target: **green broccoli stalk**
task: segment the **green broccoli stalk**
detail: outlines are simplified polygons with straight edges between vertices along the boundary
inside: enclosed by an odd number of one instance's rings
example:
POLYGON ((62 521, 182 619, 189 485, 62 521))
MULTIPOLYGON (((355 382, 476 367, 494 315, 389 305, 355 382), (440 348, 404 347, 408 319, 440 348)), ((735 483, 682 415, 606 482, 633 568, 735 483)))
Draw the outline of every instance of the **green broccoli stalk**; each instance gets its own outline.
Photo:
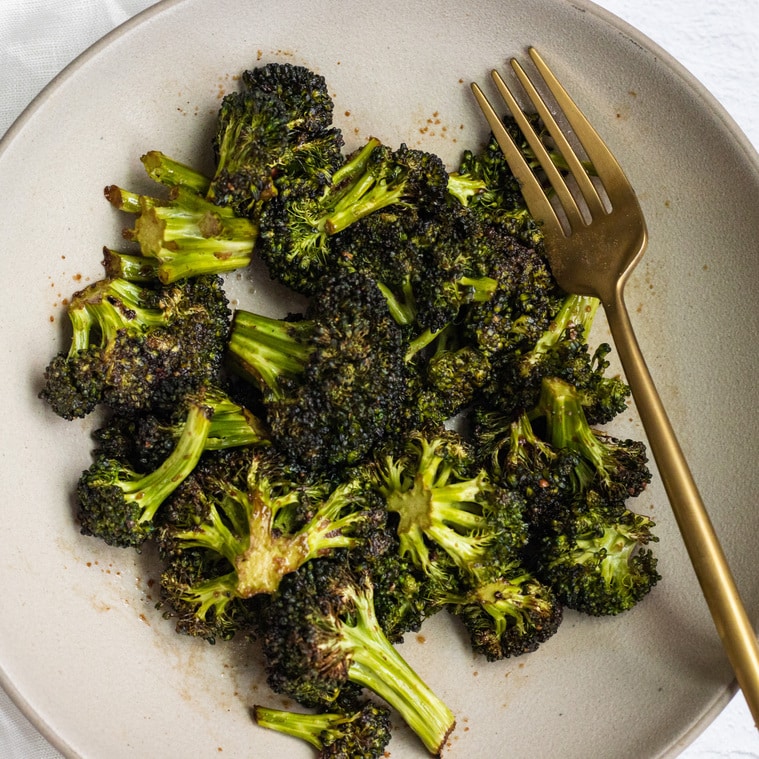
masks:
POLYGON ((277 692, 290 696, 305 706, 330 707, 341 694, 350 691, 350 686, 368 688, 395 709, 432 754, 438 756, 455 724, 454 715, 401 656, 383 633, 375 612, 372 583, 366 574, 353 574, 344 555, 336 555, 331 558, 312 561, 283 580, 278 593, 272 598, 263 615, 261 638, 270 686, 277 692))
POLYGON ((237 373, 262 390, 268 391, 276 398, 284 397, 286 381, 300 378, 317 346, 315 341, 317 326, 310 320, 282 320, 269 317, 239 308, 234 314, 228 346, 230 357, 237 373))
POLYGON ((339 712, 305 714, 257 705, 253 708, 254 717, 258 725, 305 741, 317 749, 319 759, 346 757, 353 759, 382 759, 391 737, 390 713, 389 708, 366 701, 361 707, 347 713, 339 712))
POLYGON ((141 255, 157 262, 156 271, 158 279, 165 284, 189 277, 205 274, 219 274, 247 267, 251 261, 258 232, 256 225, 248 219, 235 216, 231 209, 214 205, 191 189, 180 185, 171 189, 167 200, 136 194, 115 185, 105 187, 105 196, 110 203, 120 210, 136 214, 133 226, 124 230, 123 237, 139 244, 141 255))
POLYGON ((189 405, 185 425, 172 453, 158 468, 146 474, 139 474, 118 460, 99 457, 83 473, 77 486, 78 517, 82 533, 100 538, 110 545, 125 547, 139 547, 154 534, 156 527, 154 519, 161 505, 191 473, 200 459, 211 424, 212 411, 202 400, 202 393, 200 398, 189 405))

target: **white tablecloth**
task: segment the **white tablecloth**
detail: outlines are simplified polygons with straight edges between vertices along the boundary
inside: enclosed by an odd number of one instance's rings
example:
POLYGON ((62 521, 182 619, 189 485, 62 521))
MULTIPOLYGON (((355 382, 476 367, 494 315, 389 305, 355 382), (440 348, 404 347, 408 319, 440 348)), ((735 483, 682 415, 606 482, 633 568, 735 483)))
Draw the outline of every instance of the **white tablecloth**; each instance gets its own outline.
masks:
MULTIPOLYGON (((598 4, 634 25, 670 53, 702 81, 721 102, 755 146, 759 147, 759 3, 755 0, 598 0, 598 4)), ((0 136, 28 103, 69 61, 110 30, 142 10, 154 4, 156 0, 0 0, 0 136)), ((740 693, 695 742, 681 755, 681 759, 759 759, 759 735, 740 693)), ((0 759, 59 759, 59 755, 30 725, 4 692, 0 689, 0 759)))

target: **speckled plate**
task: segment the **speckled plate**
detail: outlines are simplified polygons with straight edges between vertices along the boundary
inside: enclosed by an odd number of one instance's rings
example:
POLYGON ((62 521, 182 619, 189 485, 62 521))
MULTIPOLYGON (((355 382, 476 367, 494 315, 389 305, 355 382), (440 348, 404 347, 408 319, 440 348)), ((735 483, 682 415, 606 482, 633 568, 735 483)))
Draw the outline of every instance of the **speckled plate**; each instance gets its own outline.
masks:
MULTIPOLYGON (((759 481, 755 460, 759 407, 749 389, 757 377, 759 193, 757 156, 714 100, 672 60, 634 30, 588 2, 561 0, 390 1, 362 7, 344 0, 323 0, 309 4, 288 0, 171 0, 151 8, 98 43, 55 80, 19 119, 0 144, 1 313, 2 385, 5 389, 2 455, 3 515, 0 536, 0 681, 37 727, 69 758, 312 756, 309 747, 253 726, 248 710, 253 702, 279 701, 268 692, 255 649, 237 643, 211 646, 179 636, 155 608, 157 590, 150 556, 115 550, 79 535, 72 516, 72 486, 89 459, 91 420, 68 423, 55 418, 36 397, 45 364, 66 342, 65 298, 99 273, 100 248, 117 243, 120 222, 101 196, 105 184, 144 185, 139 155, 156 148, 202 168, 208 163, 210 128, 220 99, 244 68, 274 59, 304 64, 324 74, 335 96, 337 120, 352 145, 372 135, 437 151, 453 166, 463 148, 478 145, 486 133, 467 86, 530 45, 538 47, 614 150, 638 190, 650 228, 651 247, 628 287, 634 323, 753 617, 759 607, 755 568, 759 514, 753 501, 759 481)), ((459 723, 444 754, 450 757, 656 757, 677 755, 729 700, 733 681, 661 489, 656 482, 637 506, 657 519, 662 582, 638 608, 620 618, 590 619, 569 612, 559 633, 534 654, 493 665, 473 656, 456 624, 441 615, 403 645, 402 652, 456 713, 459 723)), ((238 296, 251 307, 282 307, 263 281, 238 281, 238 296)), ((417 740, 399 728, 390 748, 395 759, 425 756, 417 740)), ((642 436, 632 409, 616 429, 642 436)))

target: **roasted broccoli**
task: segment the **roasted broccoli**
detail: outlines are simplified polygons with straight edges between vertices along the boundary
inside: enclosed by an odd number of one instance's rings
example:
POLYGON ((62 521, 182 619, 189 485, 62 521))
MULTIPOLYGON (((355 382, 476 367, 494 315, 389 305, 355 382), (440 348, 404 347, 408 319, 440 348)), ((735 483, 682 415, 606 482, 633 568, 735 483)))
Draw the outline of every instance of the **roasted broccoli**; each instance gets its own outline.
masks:
MULTIPOLYGON (((133 256, 112 250, 106 257, 106 270, 141 278, 152 270, 160 281, 165 284, 190 277, 206 274, 219 274, 249 266, 258 234, 257 225, 248 218, 237 216, 231 208, 218 206, 207 199, 195 189, 196 185, 177 184, 172 186, 166 198, 135 193, 116 185, 106 186, 104 193, 106 198, 115 208, 136 216, 133 225, 122 230, 124 238, 138 244, 141 256, 147 260, 143 265, 133 256)), ((143 161, 147 162, 162 154, 154 151, 143 156, 143 161)), ((175 175, 156 174, 166 182, 175 181, 175 175)))
POLYGON ((358 462, 393 429, 396 414, 405 399, 404 341, 402 332, 390 315, 385 300, 373 282, 362 274, 345 272, 321 282, 320 297, 313 299, 301 320, 277 320, 240 310, 235 313, 229 344, 230 357, 236 370, 262 390, 271 438, 289 455, 316 468, 338 467, 358 462))
POLYGON ((544 531, 536 541, 534 552, 535 571, 538 577, 550 587, 567 607, 592 615, 614 615, 630 609, 649 593, 660 578, 657 568, 657 558, 648 546, 658 540, 653 531, 655 524, 650 518, 626 508, 612 516, 604 502, 599 507, 597 494, 591 492, 582 506, 577 505, 575 518, 559 531, 544 531))
MULTIPOLYGON (((172 450, 183 430, 186 411, 185 399, 178 398, 176 407, 164 414, 158 408, 154 412, 113 414, 93 433, 96 443, 96 454, 112 458, 119 458, 141 471, 155 468, 172 450)), ((259 416, 230 397, 229 393, 220 387, 208 385, 204 387, 204 402, 213 412, 210 428, 204 446, 204 450, 220 450, 226 448, 269 444, 269 433, 259 416)), ((190 393, 189 400, 194 398, 190 393)))
POLYGON ((262 613, 261 638, 269 683, 276 692, 289 696, 305 706, 328 708, 341 696, 361 688, 368 688, 395 709, 433 755, 438 755, 455 725, 455 716, 401 656, 383 633, 374 609, 372 584, 368 575, 352 572, 345 555, 339 555, 309 562, 296 572, 284 578, 277 594, 271 596, 262 613))
POLYGON ((385 750, 391 738, 390 710, 386 707, 368 701, 350 712, 310 713, 299 713, 257 705, 253 709, 254 717, 258 725, 304 740, 316 748, 318 759, 380 759, 386 755, 385 750))
POLYGON ((98 457, 81 476, 77 488, 78 518, 83 534, 97 537, 114 546, 139 548, 156 530, 156 514, 163 503, 192 472, 202 455, 211 423, 212 411, 203 401, 201 392, 193 402, 189 403, 185 424, 172 452, 158 468, 146 474, 139 473, 117 459, 98 457))
MULTIPOLYGON (((372 137, 363 148, 356 150, 333 175, 330 183, 322 189, 300 183, 293 192, 281 192, 261 209, 258 252, 274 278, 296 291, 307 295, 312 294, 320 278, 347 262, 334 249, 331 238, 366 216, 388 207, 412 203, 434 209, 445 201, 446 170, 440 159, 432 154, 402 146, 393 150, 372 137)), ((348 260, 348 268, 355 268, 348 260)))
POLYGON ((340 131, 331 127, 334 106, 323 77, 303 67, 285 63, 271 63, 242 72, 242 90, 225 95, 219 110, 212 145, 215 161, 215 173, 206 196, 214 203, 230 208, 239 216, 257 220, 263 205, 287 188, 288 181, 300 184, 304 181, 316 188, 329 183, 333 174, 345 160, 342 154, 343 139, 340 131))
POLYGON ((166 287, 152 288, 120 279, 101 280, 74 294, 67 309, 73 330, 69 349, 53 358, 46 371, 44 387, 40 394, 57 414, 68 419, 86 415, 100 403, 129 412, 161 405, 173 406, 178 398, 205 383, 218 381, 225 353, 230 317, 227 298, 218 277, 207 276, 179 282, 166 287))
POLYGON ((534 335, 529 347, 498 363, 489 388, 488 403, 513 417, 523 412, 532 412, 539 401, 543 378, 558 377, 573 385, 581 394, 584 412, 594 425, 608 423, 627 407, 630 391, 626 383, 618 376, 606 374, 609 364, 607 356, 611 349, 607 343, 602 343, 591 353, 588 342, 588 335, 599 306, 599 300, 591 296, 562 295, 542 332, 534 335))
POLYGON ((503 566, 498 565, 477 573, 477 578, 464 580, 457 586, 450 586, 439 591, 436 601, 446 605, 462 622, 469 634, 473 651, 482 654, 491 662, 532 652, 557 632, 563 618, 563 607, 557 595, 549 585, 541 581, 518 558, 510 563, 503 566))
POLYGON ((583 491, 592 486, 600 488, 612 502, 625 500, 639 495, 651 480, 646 447, 642 441, 627 439, 618 439, 607 433, 601 432, 590 427, 584 409, 581 392, 569 383, 557 378, 544 378, 538 408, 545 421, 547 439, 554 449, 573 451, 580 455, 575 470, 578 491, 583 491))
POLYGON ((378 460, 374 477, 375 486, 385 499, 389 511, 397 516, 397 529, 401 553, 410 557, 414 564, 429 574, 436 573, 436 551, 443 551, 461 572, 474 576, 484 567, 496 562, 507 561, 521 549, 528 536, 523 514, 523 502, 517 494, 495 485, 485 470, 474 468, 471 449, 458 433, 442 429, 434 439, 418 433, 410 435, 404 450, 397 454, 390 454, 378 460))
POLYGON ((247 449, 204 465, 175 493, 159 538, 160 552, 171 560, 161 579, 168 603, 183 618, 198 617, 200 629, 212 619, 224 619, 224 605, 233 597, 244 599, 276 591, 283 577, 314 558, 326 555, 339 548, 350 548, 359 544, 363 532, 368 532, 375 522, 376 501, 358 480, 345 480, 336 485, 326 481, 303 482, 275 450, 268 447, 247 449), (216 574, 188 584, 173 571, 179 556, 179 570, 184 571, 184 555, 190 549, 199 549, 210 555, 203 567, 214 567, 216 574))

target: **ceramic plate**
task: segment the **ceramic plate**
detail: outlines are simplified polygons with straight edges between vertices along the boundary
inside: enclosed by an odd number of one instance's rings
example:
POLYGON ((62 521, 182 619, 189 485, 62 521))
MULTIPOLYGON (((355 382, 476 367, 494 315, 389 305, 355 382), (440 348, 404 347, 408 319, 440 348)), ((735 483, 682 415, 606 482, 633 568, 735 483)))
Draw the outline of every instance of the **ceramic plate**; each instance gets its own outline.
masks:
MULTIPOLYGON (((253 726, 248 710, 254 702, 281 702, 268 692, 255 651, 241 644, 211 645, 178 636, 156 608, 156 576, 147 555, 109 548, 79 535, 72 516, 72 487, 89 460, 91 420, 63 423, 36 398, 45 364, 66 342, 65 298, 100 274, 101 246, 118 244, 121 221, 101 196, 105 184, 145 187, 139 156, 154 148, 204 169, 208 163, 210 131, 219 102, 244 68, 275 60, 306 65, 327 77, 349 147, 370 136, 439 152, 452 167, 465 147, 478 146, 487 134, 467 86, 535 44, 606 138, 638 190, 650 229, 651 246, 629 285, 628 300, 639 336, 753 618, 759 608, 755 568, 758 405, 750 393, 759 367, 756 241, 759 237, 759 169, 755 153, 714 100, 673 61, 631 28, 587 2, 558 0, 388 1, 364 7, 342 0, 303 3, 292 0, 176 0, 157 5, 111 34, 75 62, 37 99, 5 137, 0 150, 2 385, 5 389, 2 459, 3 528, 0 534, 0 680, 36 726, 69 758, 311 756, 311 748, 253 726)), ((596 620, 568 612, 561 630, 536 653, 492 665, 472 655, 456 626, 441 615, 405 642, 401 651, 456 713, 459 724, 444 754, 454 757, 656 757, 677 755, 729 700, 733 681, 661 489, 656 483, 637 506, 658 520, 661 583, 639 607, 622 617, 596 620)), ((248 306, 276 308, 279 303, 262 281, 240 282, 240 296, 248 306)), ((390 748, 394 759, 425 756, 418 742, 399 728, 390 748)), ((616 427, 641 435, 632 409, 616 427)))

